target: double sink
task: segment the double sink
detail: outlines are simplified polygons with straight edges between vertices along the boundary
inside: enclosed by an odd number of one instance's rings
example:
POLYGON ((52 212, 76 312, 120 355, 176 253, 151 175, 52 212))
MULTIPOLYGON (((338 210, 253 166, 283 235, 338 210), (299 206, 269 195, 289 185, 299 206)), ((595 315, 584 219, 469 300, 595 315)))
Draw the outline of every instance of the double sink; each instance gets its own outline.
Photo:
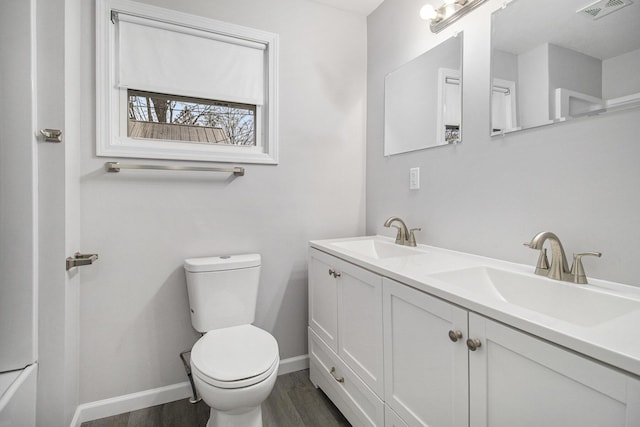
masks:
MULTIPOLYGON (((603 289, 596 285, 582 285, 552 280, 529 273, 484 265, 464 266, 470 264, 460 261, 460 268, 443 271, 436 271, 428 274, 430 281, 460 288, 484 299, 493 299, 581 326, 591 326, 614 319, 633 311, 640 310, 640 300, 634 299, 603 289)), ((415 266, 419 266, 422 259, 425 263, 442 257, 441 251, 430 249, 421 245, 416 248, 398 245, 379 236, 337 241, 330 244, 335 247, 375 261, 388 261, 382 265, 390 265, 388 260, 407 258, 415 266)))
POLYGON ((393 239, 381 236, 364 237, 313 241, 311 246, 346 260, 381 275, 498 321, 640 376, 640 312, 640 287, 621 284, 590 278, 587 285, 555 280, 534 274, 535 267, 423 245, 412 247, 395 244, 393 239))

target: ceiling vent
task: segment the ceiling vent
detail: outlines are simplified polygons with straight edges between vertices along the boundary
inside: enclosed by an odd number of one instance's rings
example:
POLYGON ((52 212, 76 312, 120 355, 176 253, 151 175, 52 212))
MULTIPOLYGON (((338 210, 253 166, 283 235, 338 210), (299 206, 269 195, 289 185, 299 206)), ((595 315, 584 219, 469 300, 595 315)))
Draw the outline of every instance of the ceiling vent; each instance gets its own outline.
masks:
POLYGON ((632 4, 632 0, 600 0, 585 7, 580 9, 576 13, 581 15, 593 20, 597 20, 622 8, 631 4, 632 4))

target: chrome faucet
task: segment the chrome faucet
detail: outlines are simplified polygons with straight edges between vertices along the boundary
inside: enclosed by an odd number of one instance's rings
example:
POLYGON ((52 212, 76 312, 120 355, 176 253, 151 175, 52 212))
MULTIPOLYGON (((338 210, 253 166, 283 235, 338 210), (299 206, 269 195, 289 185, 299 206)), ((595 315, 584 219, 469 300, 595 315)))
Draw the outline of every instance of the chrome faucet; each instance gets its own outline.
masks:
POLYGON ((581 259, 586 255, 601 257, 601 252, 592 252, 573 254, 573 266, 569 269, 564 249, 557 235, 551 232, 540 232, 532 239, 530 243, 524 243, 524 245, 537 250, 541 250, 536 267, 535 274, 546 276, 552 279, 572 282, 580 284, 587 284, 587 279, 581 259), (549 263, 546 250, 543 246, 548 239, 551 247, 551 263, 549 263))
POLYGON ((392 226, 398 230, 395 243, 401 245, 413 247, 417 246, 416 245, 416 241, 414 231, 421 231, 421 228, 408 229, 406 225, 402 219, 394 216, 389 218, 385 221, 384 226, 388 228, 391 227, 393 222, 398 222, 401 226, 392 226))

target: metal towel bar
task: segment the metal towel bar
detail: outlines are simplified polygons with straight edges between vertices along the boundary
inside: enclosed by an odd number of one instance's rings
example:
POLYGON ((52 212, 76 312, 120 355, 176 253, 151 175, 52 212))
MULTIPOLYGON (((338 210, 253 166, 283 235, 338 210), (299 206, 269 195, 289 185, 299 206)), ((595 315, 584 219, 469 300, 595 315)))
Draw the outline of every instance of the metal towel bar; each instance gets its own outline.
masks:
POLYGON ((121 169, 141 169, 164 170, 191 171, 223 172, 227 172, 232 173, 236 176, 244 176, 246 170, 242 167, 206 167, 184 166, 154 165, 126 164, 121 164, 118 162, 105 162, 105 168, 107 172, 120 172, 121 169))

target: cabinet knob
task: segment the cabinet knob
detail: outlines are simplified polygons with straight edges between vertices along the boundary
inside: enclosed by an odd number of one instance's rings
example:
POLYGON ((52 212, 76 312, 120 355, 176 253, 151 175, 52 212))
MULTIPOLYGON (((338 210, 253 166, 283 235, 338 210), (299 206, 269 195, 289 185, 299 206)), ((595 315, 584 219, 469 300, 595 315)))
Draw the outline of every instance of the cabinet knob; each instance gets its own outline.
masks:
POLYGON ((466 342, 467 346, 470 351, 475 351, 479 348, 481 347, 481 341, 478 339, 468 339, 466 342))
POLYGON ((448 333, 448 335, 450 339, 452 342, 456 342, 462 338, 463 336, 462 332, 458 330, 450 330, 448 333))
POLYGON ((337 377, 336 374, 336 369, 335 367, 331 367, 330 373, 336 381, 340 383, 344 383, 344 377, 337 377))
POLYGON ((329 275, 331 275, 335 278, 341 277, 341 273, 338 271, 331 269, 329 269, 329 275))

